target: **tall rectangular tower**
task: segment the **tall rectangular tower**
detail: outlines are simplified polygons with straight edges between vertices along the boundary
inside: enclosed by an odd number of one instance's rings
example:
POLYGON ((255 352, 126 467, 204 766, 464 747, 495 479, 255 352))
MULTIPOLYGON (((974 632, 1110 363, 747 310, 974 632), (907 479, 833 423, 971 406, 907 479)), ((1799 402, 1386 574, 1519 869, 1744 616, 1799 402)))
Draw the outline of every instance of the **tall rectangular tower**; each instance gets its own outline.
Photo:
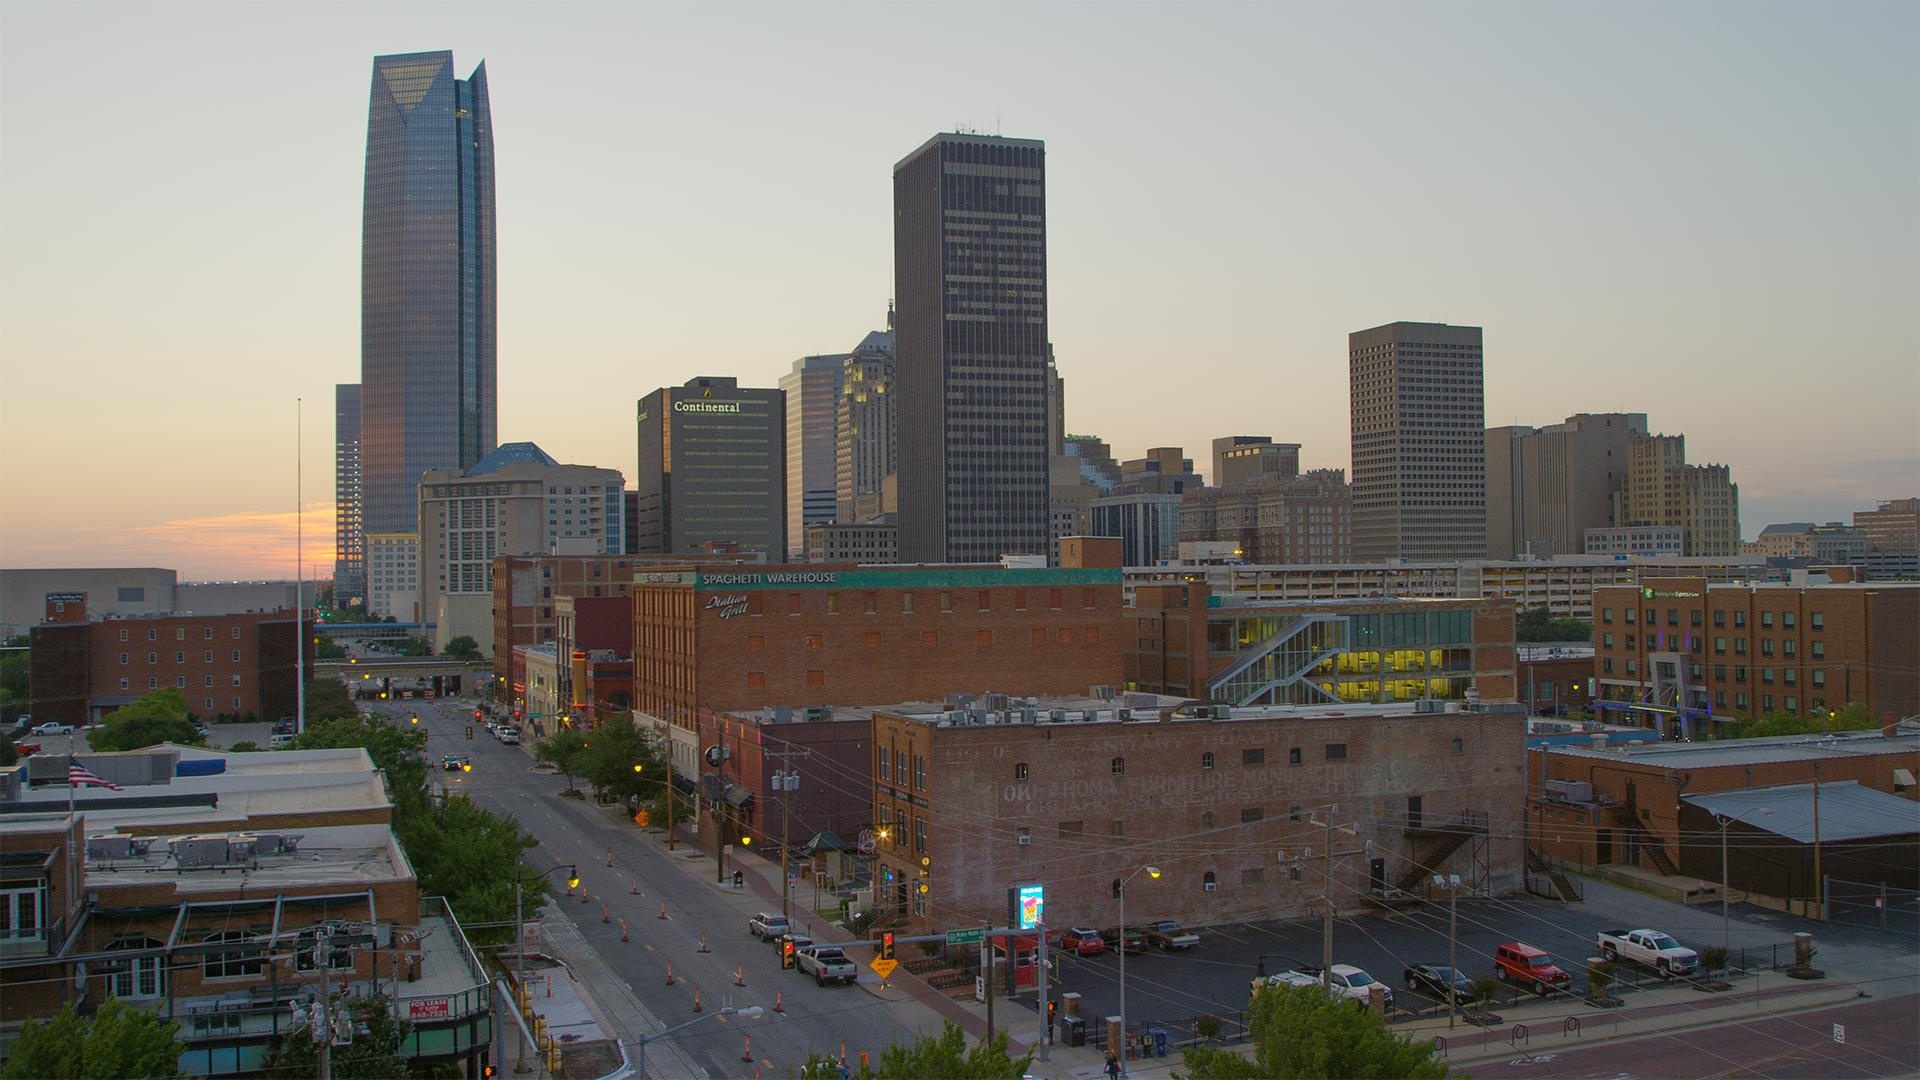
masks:
POLYGON ((635 513, 635 554, 700 554, 708 544, 733 544, 743 551, 764 553, 769 561, 778 561, 787 549, 785 530, 785 444, 784 393, 778 389, 743 389, 733 377, 697 377, 681 387, 661 387, 638 402, 637 414, 638 444, 635 513))
POLYGON ((1460 560, 1486 557, 1486 500, 1482 328, 1398 321, 1349 334, 1353 485, 1353 557, 1357 560, 1460 560))
POLYGON ((843 524, 864 524, 884 514, 898 512, 886 502, 887 479, 895 474, 897 440, 893 313, 889 309, 887 329, 869 333, 846 359, 840 382, 841 391, 836 414, 836 520, 843 524))
POLYGON ((349 599, 366 596, 365 538, 361 514, 361 388, 359 384, 336 384, 336 557, 334 579, 336 603, 344 606, 349 599))
POLYGON ((417 488, 426 469, 467 469, 494 448, 497 429, 494 164, 489 98, 483 63, 465 81, 455 77, 450 51, 375 57, 371 85, 364 183, 362 309, 362 525, 364 532, 397 533, 416 530, 417 488))
POLYGON ((1049 406, 1044 144, 1039 141, 942 132, 894 166, 900 557, 907 562, 992 562, 1007 554, 1046 554, 1049 547, 1048 458, 1049 406))
POLYGON ((792 370, 781 378, 778 386, 785 395, 786 482, 785 486, 787 551, 775 555, 791 562, 804 562, 806 525, 834 522, 836 507, 836 419, 846 354, 806 356, 794 362, 792 370))

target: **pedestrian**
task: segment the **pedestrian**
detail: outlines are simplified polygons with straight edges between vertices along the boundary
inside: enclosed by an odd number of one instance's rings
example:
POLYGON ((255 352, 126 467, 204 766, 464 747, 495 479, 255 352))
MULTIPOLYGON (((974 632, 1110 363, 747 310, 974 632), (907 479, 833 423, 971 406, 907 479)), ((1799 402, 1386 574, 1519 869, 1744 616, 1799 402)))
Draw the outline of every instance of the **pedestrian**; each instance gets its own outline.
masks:
POLYGON ((1117 1080, 1121 1071, 1118 1059, 1113 1051, 1109 1050, 1107 1054, 1105 1069, 1106 1074, 1109 1080, 1117 1080))

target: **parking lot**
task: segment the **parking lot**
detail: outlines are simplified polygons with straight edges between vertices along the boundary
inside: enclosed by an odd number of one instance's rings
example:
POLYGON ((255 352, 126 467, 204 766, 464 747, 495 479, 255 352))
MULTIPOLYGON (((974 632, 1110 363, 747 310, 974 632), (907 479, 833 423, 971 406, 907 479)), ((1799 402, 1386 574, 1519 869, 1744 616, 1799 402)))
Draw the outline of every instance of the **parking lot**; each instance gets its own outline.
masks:
MULTIPOLYGON (((1238 923, 1201 930, 1201 945, 1187 951, 1130 953, 1127 958, 1126 1014, 1131 1025, 1162 1022, 1182 1034, 1197 1015, 1214 1015, 1227 1021, 1230 1035, 1257 976, 1321 963, 1322 923, 1316 918, 1278 922, 1238 923)), ((1492 954, 1498 945, 1518 939, 1548 952, 1571 977, 1571 994, 1584 994, 1587 958, 1596 955, 1595 936, 1599 931, 1625 928, 1620 913, 1521 896, 1496 899, 1463 899, 1458 906, 1458 967, 1470 977, 1493 974, 1492 954)), ((1395 914, 1372 914, 1334 920, 1333 962, 1358 966, 1394 989, 1394 1016, 1439 1010, 1440 1000, 1409 992, 1403 984, 1403 969, 1413 964, 1448 965, 1448 910, 1444 904, 1432 904, 1395 914)), ((1082 994, 1081 1014, 1098 1018, 1119 1013, 1119 960, 1112 950, 1095 957, 1061 956, 1056 990, 1082 994)), ((1703 911, 1674 905, 1668 928, 1695 949, 1718 943, 1717 906, 1703 923, 1703 911), (1685 933, 1675 918, 1699 927, 1711 923, 1715 931, 1685 933)), ((1735 936, 1736 953, 1742 943, 1753 947, 1757 964, 1788 955, 1789 933, 1735 936)), ((1653 974, 1624 961, 1617 966, 1615 993, 1630 995, 1636 983, 1658 983, 1653 974)), ((1532 992, 1503 985, 1494 1008, 1519 996, 1532 1000, 1532 992)))

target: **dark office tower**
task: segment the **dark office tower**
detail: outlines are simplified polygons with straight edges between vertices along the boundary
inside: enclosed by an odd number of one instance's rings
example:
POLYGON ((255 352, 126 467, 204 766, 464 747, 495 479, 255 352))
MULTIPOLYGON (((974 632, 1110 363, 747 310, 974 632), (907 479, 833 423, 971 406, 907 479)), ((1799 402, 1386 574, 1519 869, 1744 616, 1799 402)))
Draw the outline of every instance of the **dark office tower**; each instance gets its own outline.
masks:
POLYGON ((1486 553, 1486 482, 1481 327, 1398 322, 1349 334, 1352 461, 1352 556, 1357 561, 1482 559, 1486 553))
POLYGON ((366 152, 363 221, 362 335, 362 424, 363 528, 366 533, 404 533, 416 530, 417 488, 424 470, 469 468, 494 447, 496 436, 496 287, 493 137, 484 63, 466 80, 455 79, 450 51, 376 57, 373 67, 366 152))
POLYGON ((639 401, 637 413, 638 447, 635 553, 680 555, 701 552, 707 544, 737 544, 741 550, 764 552, 769 561, 780 561, 786 551, 785 516, 785 395, 778 389, 742 389, 732 377, 697 377, 679 388, 660 388, 639 401))
POLYGON ((1007 554, 1047 554, 1049 547, 1048 435, 1048 355, 1044 148, 1041 141, 945 133, 935 136, 894 167, 900 555, 907 562, 992 562, 1007 554))
POLYGON ((344 606, 352 598, 365 596, 365 545, 361 504, 361 387, 357 384, 336 384, 336 557, 334 579, 336 603, 344 606))

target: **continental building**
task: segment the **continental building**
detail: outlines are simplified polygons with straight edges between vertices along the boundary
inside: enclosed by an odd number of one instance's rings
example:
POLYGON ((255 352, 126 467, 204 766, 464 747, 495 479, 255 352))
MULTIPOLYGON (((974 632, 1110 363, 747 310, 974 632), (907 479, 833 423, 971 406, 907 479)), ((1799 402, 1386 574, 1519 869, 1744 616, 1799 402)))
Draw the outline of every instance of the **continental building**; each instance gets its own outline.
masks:
MULTIPOLYGON (((96 723, 113 710, 162 688, 179 689, 192 713, 205 721, 224 716, 266 721, 296 714, 300 636, 293 609, 225 615, 160 615, 88 620, 85 601, 69 595, 55 611, 57 593, 49 598, 49 620, 31 629, 30 712, 37 722, 96 723)), ((308 672, 314 663, 313 642, 303 644, 308 672)))
POLYGON ((903 559, 919 563, 991 563, 1008 554, 1044 555, 1048 553, 1049 357, 1044 143, 1039 141, 941 132, 903 159, 894 168, 895 278, 898 300, 896 349, 901 550, 903 559))
POLYGON ((1126 653, 1126 688, 1244 706, 1375 704, 1423 702, 1433 708, 1448 700, 1515 700, 1514 607, 1504 600, 1386 599, 1335 601, 1277 601, 1213 594, 1205 583, 1136 587, 1130 612, 1135 626, 1126 653))
POLYGON ((1215 440, 1215 486, 1225 491, 1233 491, 1250 482, 1274 478, 1299 476, 1299 443, 1275 443, 1265 436, 1228 436, 1227 440, 1243 440, 1228 446, 1219 445, 1222 440, 1215 440))
POLYGON ((363 597, 367 586, 361 501, 361 387, 357 384, 337 384, 335 401, 336 439, 335 481, 336 493, 336 557, 334 583, 336 599, 344 606, 354 598, 363 597))
POLYGON ((1486 484, 1482 328, 1421 323, 1397 322, 1349 334, 1353 487, 1353 557, 1363 560, 1480 559, 1486 557, 1486 484))
POLYGON ((1912 662, 1920 653, 1920 585, 1840 582, 1816 585, 1713 583, 1699 577, 1649 578, 1634 586, 1605 586, 1595 589, 1595 705, 1616 720, 1688 738, 1723 734, 1718 722, 1754 718, 1777 712, 1811 715, 1859 701, 1874 715, 1909 716, 1920 712, 1920 669, 1912 662))
POLYGON ((383 781, 362 749, 230 753, 167 745, 127 753, 79 755, 79 763, 123 789, 68 788, 66 755, 42 754, 0 769, 0 856, 7 868, 0 904, 9 921, 0 943, 0 1029, 51 1017, 67 1004, 86 1014, 111 997, 179 1023, 179 1071, 190 1076, 260 1076, 273 1043, 294 1035, 293 1010, 318 996, 320 963, 337 985, 382 986, 398 1019, 412 1024, 400 1052, 423 1071, 439 1067, 479 1076, 491 1061, 492 987, 444 899, 424 896, 391 828, 392 806, 383 781), (330 935, 326 954, 317 954, 323 928, 330 935))
POLYGON ((996 567, 884 569, 827 565, 790 570, 750 567, 639 572, 634 583, 635 709, 688 726, 697 708, 730 713, 767 707, 810 707, 938 697, 983 677, 1026 694, 1058 694, 1118 682, 1124 645, 1120 571, 1109 547, 1087 538, 1095 558, 1069 553, 1070 566, 1054 569, 1009 569, 996 567))
POLYGON ((1613 500, 1626 483, 1630 443, 1647 434, 1647 415, 1642 413, 1576 414, 1560 424, 1545 427, 1509 426, 1487 428, 1485 434, 1487 481, 1487 558, 1581 554, 1588 531, 1613 525, 1613 500))
POLYGON ((792 370, 778 381, 785 405, 785 531, 787 547, 782 559, 789 562, 803 561, 807 526, 836 521, 837 497, 837 413, 843 399, 841 386, 848 354, 806 356, 794 362, 792 370))
POLYGON ((458 636, 472 636, 483 651, 490 648, 494 559, 498 557, 541 554, 622 555, 625 535, 622 478, 617 471, 589 466, 560 464, 531 442, 503 444, 466 470, 428 470, 418 488, 420 617, 436 623, 437 647, 458 636))
POLYGON ((451 51, 376 56, 372 72, 365 161, 359 452, 361 526, 366 532, 416 532, 416 490, 426 470, 469 468, 494 448, 497 428, 496 265, 493 129, 484 63, 466 79, 455 78, 451 51))
POLYGON ((779 562, 787 552, 786 522, 785 397, 781 390, 742 388, 734 378, 702 376, 679 387, 660 388, 638 402, 637 555, 682 555, 699 553, 712 543, 731 544, 779 562))
POLYGON ((1437 563, 1350 563, 1327 565, 1247 565, 1238 560, 1194 562, 1127 569, 1129 597, 1142 585, 1203 581, 1217 594, 1235 594, 1254 599, 1313 601, 1376 598, 1495 598, 1513 601, 1517 610, 1545 608, 1557 616, 1593 619, 1593 590, 1600 585, 1633 584, 1650 577, 1701 576, 1716 582, 1764 580, 1774 574, 1760 557, 1708 558, 1666 557, 1625 559, 1584 556, 1502 562, 1480 560, 1437 563))
POLYGON ((983 708, 965 701, 874 709, 872 774, 875 818, 891 825, 877 860, 878 902, 905 917, 913 932, 1006 918, 1011 888, 1042 886, 1049 925, 1110 927, 1121 922, 1115 882, 1148 863, 1162 872, 1126 883, 1128 916, 1140 922, 1171 918, 1190 926, 1307 915, 1329 887, 1336 911, 1363 911, 1376 900, 1423 892, 1435 872, 1458 874, 1473 895, 1496 894, 1519 886, 1523 843, 1508 827, 1524 807, 1523 714, 1516 705, 1417 713, 1409 705, 1239 709, 1147 695, 1126 694, 1110 699, 1042 699, 983 708))

